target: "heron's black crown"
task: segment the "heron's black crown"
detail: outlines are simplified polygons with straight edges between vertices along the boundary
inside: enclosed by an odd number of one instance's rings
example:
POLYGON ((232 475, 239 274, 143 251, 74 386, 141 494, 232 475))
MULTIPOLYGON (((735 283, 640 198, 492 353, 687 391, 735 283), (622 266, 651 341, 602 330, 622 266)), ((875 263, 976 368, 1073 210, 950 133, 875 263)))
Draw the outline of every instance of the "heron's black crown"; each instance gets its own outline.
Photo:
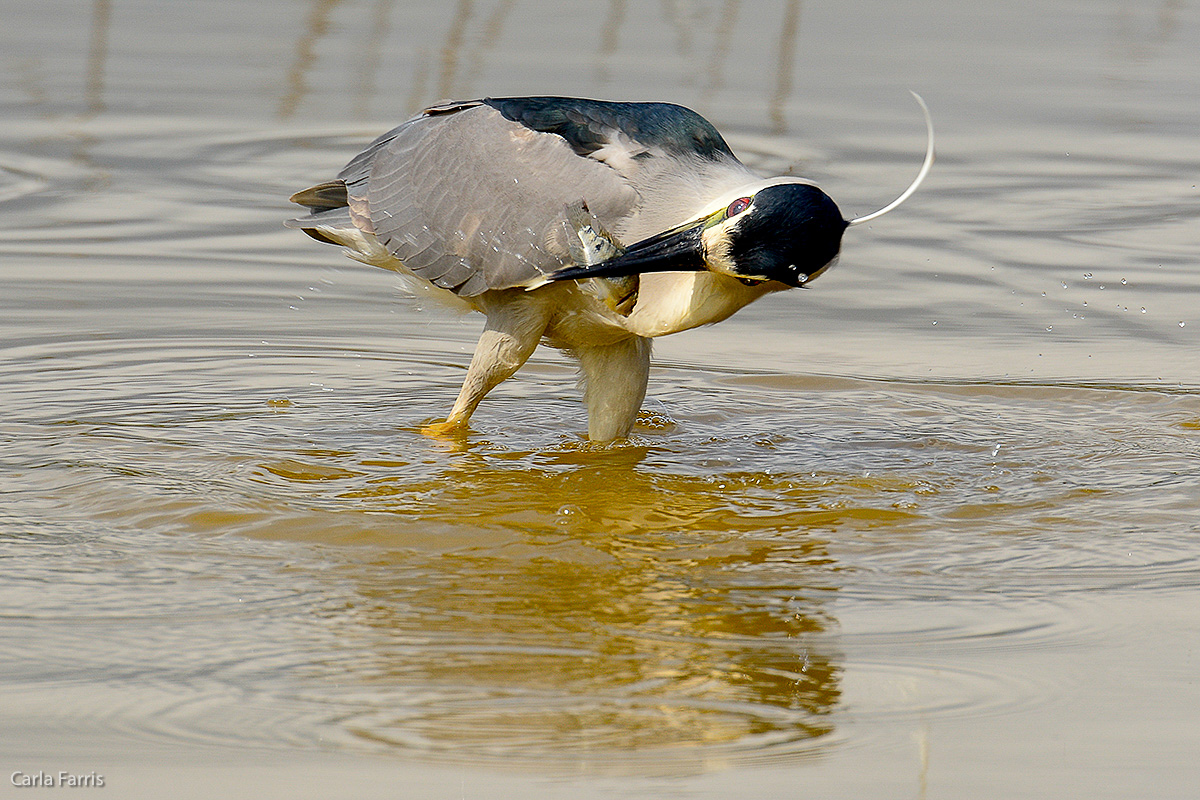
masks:
POLYGON ((847 224, 833 200, 817 187, 805 184, 778 184, 761 189, 753 197, 753 213, 746 214, 730 230, 730 257, 738 273, 751 277, 764 277, 797 287, 825 269, 839 253, 841 238, 847 224))

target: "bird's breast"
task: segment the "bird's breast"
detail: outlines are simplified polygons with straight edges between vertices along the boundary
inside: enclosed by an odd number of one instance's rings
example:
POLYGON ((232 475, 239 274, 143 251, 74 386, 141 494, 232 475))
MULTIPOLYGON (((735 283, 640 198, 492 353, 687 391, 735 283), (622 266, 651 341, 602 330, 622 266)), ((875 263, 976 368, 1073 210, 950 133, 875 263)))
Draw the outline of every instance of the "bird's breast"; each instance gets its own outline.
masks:
POLYGON ((706 271, 698 272, 651 273, 642 274, 637 302, 624 324, 629 331, 640 336, 655 337, 678 332, 724 320, 743 307, 766 294, 786 288, 783 284, 771 281, 748 285, 728 276, 706 271))

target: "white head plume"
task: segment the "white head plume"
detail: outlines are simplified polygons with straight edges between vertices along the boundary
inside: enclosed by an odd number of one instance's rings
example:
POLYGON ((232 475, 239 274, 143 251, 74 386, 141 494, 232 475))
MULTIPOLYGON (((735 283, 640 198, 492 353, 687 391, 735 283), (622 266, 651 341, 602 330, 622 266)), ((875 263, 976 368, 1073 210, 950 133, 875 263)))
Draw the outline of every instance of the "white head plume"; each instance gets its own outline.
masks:
POLYGON ((924 162, 915 179, 905 191, 893 201, 877 211, 847 221, 848 226, 860 224, 873 220, 886 214, 898 207, 916 191, 932 167, 934 160, 934 132, 930 112, 924 100, 915 92, 910 92, 917 101, 923 112, 927 130, 927 145, 924 162))

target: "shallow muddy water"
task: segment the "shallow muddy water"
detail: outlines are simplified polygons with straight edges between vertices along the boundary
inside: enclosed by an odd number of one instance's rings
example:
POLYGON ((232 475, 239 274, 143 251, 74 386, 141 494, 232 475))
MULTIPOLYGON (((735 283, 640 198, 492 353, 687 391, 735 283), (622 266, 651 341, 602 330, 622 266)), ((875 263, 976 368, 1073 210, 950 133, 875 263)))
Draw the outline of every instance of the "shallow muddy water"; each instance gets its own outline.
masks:
POLYGON ((1 1, 0 349, 0 793, 19 793, 21 775, 100 774, 107 796, 258 797, 1192 797, 1200 775, 1200 662, 1200 205, 1200 15, 1191 3, 938 4, 403 2, 25 3, 1 1), (465 440, 431 441, 419 427, 449 410, 482 323, 407 295, 396 279, 282 227, 289 193, 330 176, 375 135, 440 98, 542 93, 683 102, 707 115, 749 164, 814 177, 851 217, 887 203, 917 171, 924 131, 907 89, 921 91, 935 115, 939 159, 925 186, 899 211, 847 234, 840 263, 808 290, 772 295, 720 325, 658 340, 644 418, 627 444, 589 446, 572 362, 545 348, 483 403, 465 440))

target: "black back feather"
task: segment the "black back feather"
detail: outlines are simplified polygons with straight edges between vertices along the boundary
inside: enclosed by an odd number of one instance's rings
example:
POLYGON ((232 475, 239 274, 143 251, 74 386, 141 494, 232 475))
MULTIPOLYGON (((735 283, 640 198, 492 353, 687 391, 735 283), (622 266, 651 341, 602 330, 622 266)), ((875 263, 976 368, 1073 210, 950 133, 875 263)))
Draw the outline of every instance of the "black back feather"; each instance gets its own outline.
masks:
POLYGON ((696 112, 675 104, 651 102, 614 102, 558 97, 525 97, 521 98, 486 98, 483 103, 499 111, 504 117, 536 131, 560 135, 579 155, 587 155, 609 144, 615 130, 646 146, 658 148, 675 155, 696 155, 711 160, 733 155, 728 145, 714 126, 696 112))

